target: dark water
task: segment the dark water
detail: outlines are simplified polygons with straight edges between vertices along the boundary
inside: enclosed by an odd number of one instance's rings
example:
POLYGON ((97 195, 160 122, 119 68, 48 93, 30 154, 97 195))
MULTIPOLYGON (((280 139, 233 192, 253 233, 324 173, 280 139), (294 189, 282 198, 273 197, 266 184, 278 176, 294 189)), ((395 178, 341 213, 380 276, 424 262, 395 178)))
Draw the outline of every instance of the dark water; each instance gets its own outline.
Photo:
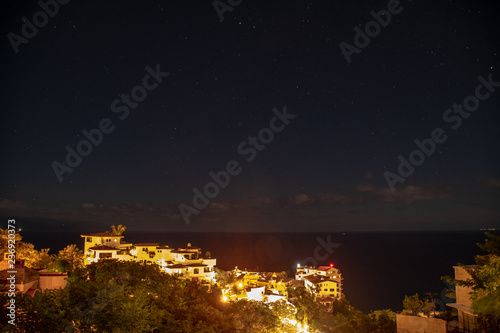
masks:
MULTIPOLYGON (((344 278, 344 293, 353 306, 363 311, 390 308, 394 310, 401 310, 404 296, 416 293, 434 292, 439 294, 438 299, 446 286, 439 278, 444 275, 453 275, 453 266, 460 262, 468 264, 474 263, 474 255, 482 254, 476 244, 484 241, 484 233, 480 231, 464 232, 377 233, 274 233, 270 234, 256 233, 207 233, 125 232, 125 239, 131 242, 156 242, 173 247, 185 246, 189 241, 194 246, 201 247, 203 252, 210 251, 213 257, 217 258, 217 266, 224 269, 231 269, 237 266, 241 268, 258 268, 264 271, 293 271, 293 267, 307 258, 312 259, 315 255, 315 249, 319 246, 318 237, 326 241, 329 234, 331 242, 340 244, 328 258, 324 258, 326 252, 322 250, 317 253, 324 259, 317 264, 333 264, 341 270, 344 278)), ((37 249, 50 248, 52 253, 56 252, 69 244, 77 244, 79 248, 83 248, 83 240, 78 232, 68 232, 36 233, 22 232, 25 241, 33 243, 37 249)))

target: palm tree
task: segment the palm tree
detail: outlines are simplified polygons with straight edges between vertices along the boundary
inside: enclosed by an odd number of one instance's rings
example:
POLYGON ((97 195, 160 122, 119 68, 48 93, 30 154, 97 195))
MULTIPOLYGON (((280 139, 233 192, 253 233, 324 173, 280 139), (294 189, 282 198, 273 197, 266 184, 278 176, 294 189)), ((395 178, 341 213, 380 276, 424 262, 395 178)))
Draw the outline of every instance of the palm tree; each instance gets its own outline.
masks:
POLYGON ((120 225, 117 226, 113 225, 111 226, 111 230, 107 232, 116 235, 122 235, 123 233, 126 229, 126 227, 120 224, 120 225))

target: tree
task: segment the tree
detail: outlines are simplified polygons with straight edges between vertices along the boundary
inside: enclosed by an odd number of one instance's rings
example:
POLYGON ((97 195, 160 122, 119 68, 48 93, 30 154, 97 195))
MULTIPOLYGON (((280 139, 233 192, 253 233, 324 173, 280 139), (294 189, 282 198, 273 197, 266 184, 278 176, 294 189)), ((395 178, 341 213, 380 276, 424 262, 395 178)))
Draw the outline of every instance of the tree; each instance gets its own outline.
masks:
POLYGON ((485 236, 487 237, 484 244, 478 243, 477 246, 482 250, 486 252, 491 255, 500 256, 500 235, 496 235, 492 233, 488 232, 485 232, 485 236))
POLYGON ((427 311, 429 316, 430 314, 431 310, 433 313, 434 318, 435 316, 435 310, 436 306, 434 297, 438 295, 437 293, 430 292, 426 292, 425 295, 427 299, 430 302, 425 303, 423 309, 424 313, 427 313, 427 311))
POLYGON ((273 302, 270 307, 274 315, 280 319, 281 323, 280 322, 281 331, 286 332, 295 332, 298 330, 294 324, 296 317, 295 318, 296 311, 295 307, 287 301, 283 300, 278 300, 280 301, 273 302))
POLYGON ((298 321, 309 326, 313 326, 313 321, 316 316, 323 311, 315 300, 315 296, 308 290, 304 286, 300 286, 296 288, 288 288, 289 295, 289 299, 294 306, 296 307, 297 311, 296 316, 298 321))
POLYGON ((390 310, 378 310, 366 315, 359 312, 357 316, 351 323, 352 326, 355 332, 360 333, 397 333, 396 322, 396 313, 390 310))
POLYGON ((126 229, 126 227, 120 224, 121 225, 117 225, 119 226, 112 225, 110 230, 106 232, 116 235, 122 235, 123 233, 126 229))
POLYGON ((74 244, 69 245, 59 252, 57 256, 56 255, 56 260, 60 266, 61 264, 64 272, 68 272, 70 273, 74 271, 79 268, 84 268, 83 255, 83 251, 78 249, 78 247, 74 244))
POLYGON ((63 303, 73 324, 70 331, 97 332, 169 332, 238 332, 236 326, 240 319, 243 331, 247 331, 246 325, 252 327, 263 326, 262 332, 270 332, 274 318, 269 316, 270 311, 267 307, 248 306, 247 311, 237 312, 242 309, 232 304, 223 304, 218 293, 215 298, 197 283, 162 272, 157 265, 148 265, 130 261, 121 261, 110 259, 91 264, 81 269, 77 269, 68 279, 68 284, 64 291, 63 303))
POLYGON ((268 304, 261 302, 244 300, 240 300, 233 303, 231 311, 233 313, 236 331, 249 332, 275 332, 278 327, 280 327, 281 323, 278 317, 274 315, 268 304))
POLYGON ((477 315, 478 322, 480 327, 485 330, 500 330, 500 236, 489 232, 485 232, 486 239, 484 244, 476 244, 488 254, 484 255, 479 255, 475 257, 477 267, 459 264, 471 275, 470 279, 464 281, 458 280, 454 282, 459 285, 471 288, 472 309, 477 315))
POLYGON ((374 332, 379 333, 397 333, 396 318, 396 313, 388 309, 382 310, 375 311, 369 315, 376 321, 376 328, 374 332))
POLYGON ((12 238, 15 242, 16 248, 15 246, 16 250, 18 249, 18 245, 21 241, 22 240, 22 236, 17 232, 15 233, 13 238, 9 237, 9 233, 8 229, 1 229, 0 227, 0 260, 3 260, 4 256, 8 249, 8 240, 12 238))
POLYGON ((403 307, 406 312, 411 315, 416 316, 417 316, 424 306, 424 302, 420 299, 418 293, 414 294, 416 295, 409 296, 405 296, 403 303, 403 307))
POLYGON ((421 302, 423 302, 422 311, 426 316, 430 316, 434 311, 436 307, 435 303, 430 301, 427 299, 426 299, 421 302))
POLYGON ((33 244, 29 243, 23 243, 19 245, 17 250, 19 258, 25 259, 25 265, 30 268, 37 269, 45 269, 49 268, 54 264, 55 256, 49 253, 50 249, 43 249, 39 251, 35 249, 33 244))
POLYGON ((230 287, 230 285, 234 283, 236 278, 235 273, 232 271, 228 272, 221 269, 217 267, 215 267, 216 278, 218 286, 222 289, 226 289, 226 288, 230 287))

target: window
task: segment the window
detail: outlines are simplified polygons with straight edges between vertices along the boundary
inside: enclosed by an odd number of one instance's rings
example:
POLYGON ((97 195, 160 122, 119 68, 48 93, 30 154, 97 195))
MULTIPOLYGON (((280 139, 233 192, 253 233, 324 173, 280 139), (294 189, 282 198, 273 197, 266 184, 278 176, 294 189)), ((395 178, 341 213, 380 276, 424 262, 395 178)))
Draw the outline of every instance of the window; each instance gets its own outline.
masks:
POLYGON ((112 258, 112 253, 99 253, 99 259, 110 258, 112 258))
POLYGON ((324 291, 328 291, 328 288, 325 288, 324 291))
POLYGON ((199 274, 199 269, 197 268, 194 269, 194 274, 199 274))
POLYGON ((111 239, 106 239, 105 242, 111 242, 111 239))
POLYGON ((155 254, 156 253, 153 252, 149 253, 149 258, 152 258, 150 259, 154 258, 155 254))
POLYGON ((335 288, 330 288, 330 292, 335 292, 335 288))
POLYGON ((92 237, 86 237, 86 242, 92 242, 92 237))
POLYGON ((210 270, 211 272, 210 267, 205 267, 204 270, 205 273, 210 272, 210 270))

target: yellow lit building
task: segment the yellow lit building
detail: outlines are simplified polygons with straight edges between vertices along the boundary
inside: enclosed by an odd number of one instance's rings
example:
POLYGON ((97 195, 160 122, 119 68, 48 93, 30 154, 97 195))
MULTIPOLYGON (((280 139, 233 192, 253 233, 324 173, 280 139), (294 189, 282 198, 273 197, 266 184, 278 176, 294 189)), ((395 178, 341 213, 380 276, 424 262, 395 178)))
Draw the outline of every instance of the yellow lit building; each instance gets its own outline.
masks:
POLYGON ((186 247, 182 247, 175 250, 167 246, 160 246, 159 243, 141 243, 133 244, 124 241, 122 235, 114 235, 109 233, 81 234, 84 239, 84 244, 85 264, 87 265, 102 259, 116 259, 124 261, 135 261, 147 264, 156 264, 160 266, 161 270, 171 274, 178 274, 195 281, 205 284, 212 285, 215 281, 215 272, 216 258, 201 257, 201 248, 193 247, 188 243, 186 247))
POLYGON ((317 298, 330 297, 335 298, 339 298, 340 294, 337 282, 324 277, 316 276, 309 276, 304 278, 305 286, 314 293, 317 298))
POLYGON ((91 234, 85 234, 80 236, 84 238, 84 251, 86 255, 90 248, 98 246, 106 246, 119 249, 121 240, 124 237, 120 235, 116 235, 108 233, 95 233, 91 234))
POLYGON ((309 266, 297 266, 296 279, 304 281, 305 286, 319 298, 329 297, 334 298, 340 298, 342 295, 342 281, 343 279, 339 269, 331 266, 321 266, 317 268, 309 266))
POLYGON ((159 247, 159 243, 138 243, 133 245, 133 246, 130 250, 130 255, 134 256, 134 260, 143 263, 149 263, 147 264, 155 263, 161 257, 157 255, 157 248, 159 247))

